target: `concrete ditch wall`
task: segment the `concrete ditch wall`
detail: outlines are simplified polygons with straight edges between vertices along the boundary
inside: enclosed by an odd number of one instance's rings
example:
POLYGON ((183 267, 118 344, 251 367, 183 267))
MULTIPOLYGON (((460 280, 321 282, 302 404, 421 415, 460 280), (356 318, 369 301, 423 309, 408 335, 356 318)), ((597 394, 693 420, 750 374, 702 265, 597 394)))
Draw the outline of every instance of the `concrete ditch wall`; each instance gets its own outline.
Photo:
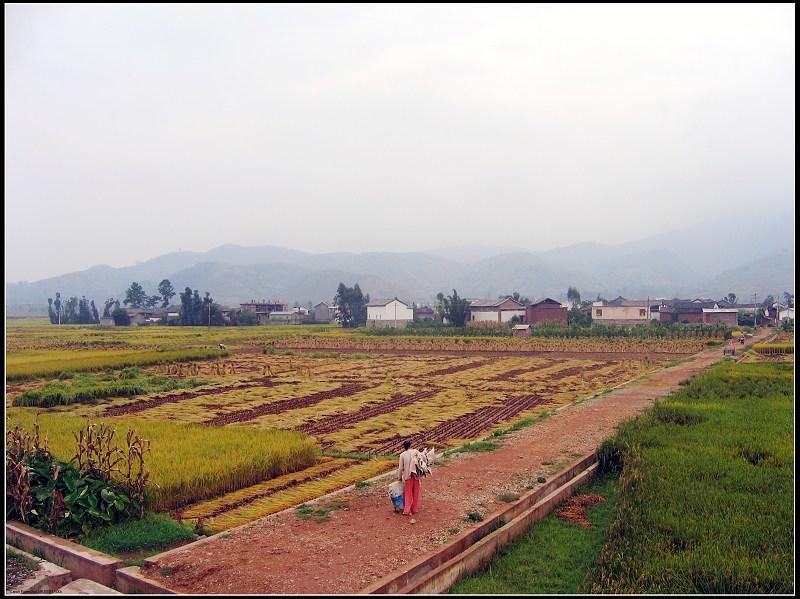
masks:
POLYGON ((35 554, 56 565, 70 577, 66 582, 83 580, 83 584, 94 583, 129 594, 135 593, 150 594, 173 594, 174 592, 142 576, 138 567, 123 567, 123 562, 119 559, 36 529, 20 522, 11 521, 6 523, 6 539, 9 544, 25 552, 35 554))
MULTIPOLYGON (((415 591, 416 585, 439 568, 453 560, 458 560, 486 537, 494 539, 479 546, 493 548, 489 553, 488 563, 500 545, 496 545, 495 539, 506 539, 502 544, 508 542, 507 530, 510 524, 520 518, 527 518, 533 513, 541 520, 559 501, 568 496, 594 472, 593 464, 597 461, 596 452, 592 452, 562 470, 543 486, 527 493, 504 509, 488 518, 479 526, 456 537, 434 554, 416 560, 399 572, 395 572, 377 581, 359 592, 366 594, 390 594, 414 592, 443 592, 459 578, 456 578, 440 590, 415 591), (561 497, 553 503, 551 496, 561 497)), ((530 524, 521 528, 515 523, 514 531, 524 532, 530 524)), ((443 578, 437 574, 436 581, 450 579, 446 576, 443 578)), ((435 587, 440 582, 432 583, 427 586, 435 587)), ((537 520, 529 518, 531 523, 537 520)))
POLYGON ((6 522, 6 536, 7 542, 29 553, 40 555, 46 560, 62 567, 70 571, 74 579, 87 578, 109 587, 113 587, 115 580, 115 571, 122 566, 122 561, 113 557, 44 532, 19 522, 6 522))

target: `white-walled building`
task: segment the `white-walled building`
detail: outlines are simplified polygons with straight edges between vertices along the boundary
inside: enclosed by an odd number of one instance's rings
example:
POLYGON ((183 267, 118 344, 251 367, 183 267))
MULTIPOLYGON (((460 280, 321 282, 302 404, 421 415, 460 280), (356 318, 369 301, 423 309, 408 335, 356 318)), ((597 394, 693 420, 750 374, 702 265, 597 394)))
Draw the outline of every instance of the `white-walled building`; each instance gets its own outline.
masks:
POLYGON ((414 313, 413 308, 406 303, 396 298, 390 299, 383 299, 371 300, 367 305, 367 327, 405 327, 408 323, 413 321, 414 313))
POLYGON ((512 298, 496 298, 498 299, 477 300, 471 301, 468 310, 467 321, 474 323, 492 322, 493 323, 506 323, 512 320, 513 317, 518 317, 520 321, 524 319, 526 311, 525 306, 512 298))
POLYGON ((609 324, 624 325, 648 324, 654 319, 651 302, 643 300, 628 300, 620 296, 614 300, 609 301, 605 300, 594 301, 592 304, 592 324, 609 324))

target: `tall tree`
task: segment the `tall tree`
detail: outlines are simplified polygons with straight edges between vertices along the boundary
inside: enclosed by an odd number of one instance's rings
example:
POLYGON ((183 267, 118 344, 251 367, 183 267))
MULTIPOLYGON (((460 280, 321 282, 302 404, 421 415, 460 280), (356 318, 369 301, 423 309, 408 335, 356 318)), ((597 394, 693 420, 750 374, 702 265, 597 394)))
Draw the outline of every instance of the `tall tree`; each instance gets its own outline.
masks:
POLYGON ((369 294, 363 294, 357 282, 353 287, 352 302, 353 317, 355 326, 362 326, 366 324, 367 316, 367 304, 370 300, 369 294))
POLYGON ((148 297, 145 301, 145 306, 149 309, 154 309, 160 304, 162 300, 161 296, 157 295, 153 295, 148 297))
POLYGON ((444 315, 451 324, 458 327, 463 327, 465 324, 469 302, 465 299, 459 297, 457 292, 454 288, 452 296, 443 296, 444 308, 444 315))
POLYGON ((103 317, 110 317, 112 308, 114 305, 120 303, 112 297, 106 299, 104 303, 103 317))
POLYGON ((567 300, 571 303, 573 308, 577 307, 581 302, 581 297, 579 292, 576 287, 570 286, 567 292, 567 300))
POLYGON ((53 300, 52 298, 48 298, 48 313, 50 320, 51 324, 56 324, 57 322, 57 315, 53 307, 53 300))
POLYGON ((202 320, 203 324, 208 324, 210 327, 211 321, 211 315, 212 307, 214 304, 213 299, 208 291, 206 292, 204 297, 202 301, 202 320))
POLYGON ((129 326, 131 322, 130 318, 126 310, 121 308, 117 302, 114 309, 111 313, 113 319, 116 326, 129 326))
POLYGON ((334 304, 336 307, 339 315, 340 321, 344 327, 351 328, 365 324, 367 313, 366 305, 369 301, 369 295, 364 295, 357 282, 352 288, 340 283, 337 289, 337 293, 334 297, 334 304))
POLYGON ((56 297, 53 304, 54 310, 56 316, 55 323, 61 323, 63 318, 63 305, 60 292, 56 292, 56 297))
POLYGON ((334 305, 337 309, 340 321, 343 327, 348 328, 353 326, 353 320, 350 301, 350 297, 351 289, 340 282, 333 300, 334 305))
POLYGON ((194 324, 193 320, 192 303, 192 290, 187 286, 184 291, 185 292, 180 293, 181 306, 180 315, 180 321, 181 325, 188 326, 194 324))
POLYGON ((93 321, 95 323, 99 323, 99 313, 94 301, 95 300, 91 300, 90 304, 93 321))
POLYGON ((436 298, 436 305, 435 310, 437 319, 440 320, 444 317, 445 313, 444 299, 444 295, 442 292, 438 292, 436 298))
POLYGON ((123 302, 125 305, 129 305, 134 308, 143 308, 148 297, 146 292, 138 282, 133 282, 130 287, 126 291, 126 296, 123 302))
POLYGON ((783 294, 783 298, 785 303, 787 307, 793 307, 794 301, 794 294, 790 293, 789 291, 785 291, 783 294))
POLYGON ((732 304, 736 304, 737 299, 737 295, 735 293, 731 292, 727 294, 727 301, 732 304))
POLYGON ((158 291, 163 301, 162 306, 164 308, 168 307, 172 297, 176 296, 176 293, 171 283, 168 279, 164 279, 159 283, 158 287, 158 291))
POLYGON ((85 296, 82 296, 78 304, 78 324, 89 324, 94 322, 94 317, 93 317, 89 303, 85 296))
POLYGON ((203 311, 203 303, 202 299, 199 294, 198 290, 194 290, 192 296, 191 304, 192 308, 192 324, 196 326, 204 324, 203 311))
POLYGON ((78 322, 78 300, 77 296, 72 296, 67 299, 64 305, 62 320, 63 323, 74 324, 78 322))

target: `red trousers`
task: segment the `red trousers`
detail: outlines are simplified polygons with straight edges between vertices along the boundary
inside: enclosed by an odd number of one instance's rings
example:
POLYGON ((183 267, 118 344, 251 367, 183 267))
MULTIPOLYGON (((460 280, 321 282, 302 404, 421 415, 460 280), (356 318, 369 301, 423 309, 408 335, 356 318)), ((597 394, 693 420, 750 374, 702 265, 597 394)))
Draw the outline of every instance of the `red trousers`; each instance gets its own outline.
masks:
POLYGON ((419 478, 411 477, 405 481, 404 498, 404 506, 403 515, 416 514, 420 507, 421 495, 421 490, 419 478))

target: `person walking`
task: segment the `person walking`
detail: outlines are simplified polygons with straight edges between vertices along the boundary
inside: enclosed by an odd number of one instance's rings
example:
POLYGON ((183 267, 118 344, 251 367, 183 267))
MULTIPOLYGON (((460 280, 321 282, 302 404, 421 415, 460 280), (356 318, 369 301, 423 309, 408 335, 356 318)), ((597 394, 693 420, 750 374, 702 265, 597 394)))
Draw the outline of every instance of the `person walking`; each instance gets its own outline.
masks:
POLYGON ((416 469, 419 453, 417 449, 411 449, 411 441, 406 439, 403 443, 404 450, 399 457, 399 462, 398 479, 404 483, 404 504, 403 515, 412 515, 417 513, 420 507, 421 491, 419 476, 416 469))

